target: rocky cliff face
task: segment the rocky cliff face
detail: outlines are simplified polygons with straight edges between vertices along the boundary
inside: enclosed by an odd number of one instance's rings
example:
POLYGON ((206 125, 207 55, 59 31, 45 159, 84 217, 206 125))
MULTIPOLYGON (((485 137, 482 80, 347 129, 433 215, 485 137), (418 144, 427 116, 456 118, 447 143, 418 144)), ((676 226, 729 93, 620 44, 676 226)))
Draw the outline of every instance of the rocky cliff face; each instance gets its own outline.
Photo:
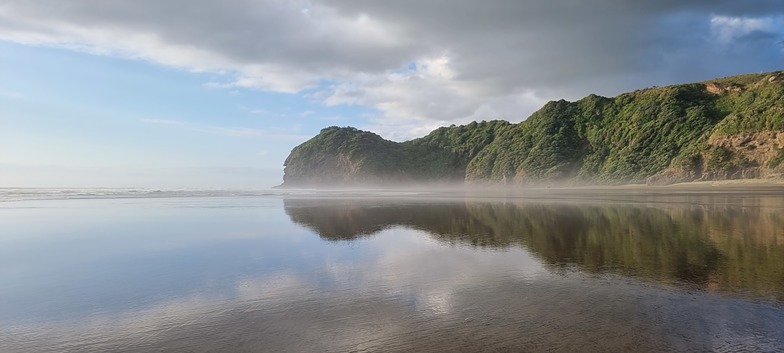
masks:
POLYGON ((784 72, 726 77, 706 82, 638 90, 610 98, 592 95, 575 102, 552 101, 520 124, 496 121, 441 128, 422 138, 401 143, 387 141, 377 135, 352 128, 331 127, 294 149, 285 164, 284 187, 361 184, 366 185, 385 185, 406 182, 428 182, 451 181, 513 185, 548 183, 591 184, 642 183, 658 185, 689 181, 780 177, 784 170, 784 72))
POLYGON ((712 136, 708 139, 706 148, 699 156, 700 161, 696 165, 683 167, 671 166, 659 173, 646 179, 648 185, 665 185, 682 182, 767 178, 779 178, 784 177, 784 147, 784 131, 759 131, 725 136, 712 136))

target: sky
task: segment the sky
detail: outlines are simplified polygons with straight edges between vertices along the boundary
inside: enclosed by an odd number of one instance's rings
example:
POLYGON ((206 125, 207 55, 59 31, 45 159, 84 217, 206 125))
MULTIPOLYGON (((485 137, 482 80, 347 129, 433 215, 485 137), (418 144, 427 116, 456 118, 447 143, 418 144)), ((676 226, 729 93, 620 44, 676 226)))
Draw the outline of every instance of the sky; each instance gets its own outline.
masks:
POLYGON ((359 0, 166 0, 3 0, 0 4, 0 187, 110 187, 264 189, 282 183, 284 161, 291 149, 329 126, 353 126, 398 141, 421 137, 437 127, 493 119, 521 122, 549 100, 575 100, 592 93, 609 96, 640 88, 705 80, 729 75, 784 70, 784 0, 601 0, 587 1, 575 0, 416 0, 379 1, 359 0))

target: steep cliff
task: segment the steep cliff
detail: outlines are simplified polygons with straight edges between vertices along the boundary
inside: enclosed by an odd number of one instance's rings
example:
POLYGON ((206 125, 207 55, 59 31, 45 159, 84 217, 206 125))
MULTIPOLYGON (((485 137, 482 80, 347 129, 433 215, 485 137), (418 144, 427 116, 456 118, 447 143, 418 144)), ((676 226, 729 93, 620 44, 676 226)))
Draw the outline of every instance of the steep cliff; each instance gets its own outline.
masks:
POLYGON ((400 178, 400 164, 404 162, 398 143, 386 140, 375 134, 351 128, 330 127, 322 130, 316 137, 294 148, 285 162, 284 186, 338 185, 350 183, 372 184, 400 178))
POLYGON ((462 182, 465 178, 465 169, 469 162, 488 144, 494 140, 498 132, 513 125, 504 121, 490 121, 458 126, 443 127, 435 130, 425 137, 401 143, 386 140, 375 134, 348 127, 330 127, 323 129, 317 136, 294 148, 284 164, 284 186, 290 187, 343 186, 348 185, 391 185, 410 182, 462 182))
POLYGON ((784 72, 736 76, 698 83, 643 89, 609 98, 592 95, 575 102, 553 101, 519 124, 496 121, 441 128, 422 138, 401 143, 387 141, 374 134, 350 128, 331 127, 294 149, 285 164, 284 186, 309 186, 358 184, 373 185, 415 181, 463 181, 471 183, 514 184, 546 183, 603 184, 647 182, 651 184, 667 184, 686 181, 771 177, 781 176, 784 169, 784 72))

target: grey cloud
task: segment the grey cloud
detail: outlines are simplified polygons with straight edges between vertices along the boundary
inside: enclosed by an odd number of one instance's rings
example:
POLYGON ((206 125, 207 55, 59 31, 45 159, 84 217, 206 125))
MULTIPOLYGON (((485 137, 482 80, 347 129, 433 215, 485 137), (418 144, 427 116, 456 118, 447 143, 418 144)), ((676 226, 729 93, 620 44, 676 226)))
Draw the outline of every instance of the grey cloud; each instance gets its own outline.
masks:
POLYGON ((169 44, 201 47, 217 52, 241 63, 276 62, 283 61, 309 68, 344 66, 362 70, 379 70, 399 64, 409 53, 393 45, 364 40, 361 36, 338 38, 329 36, 348 35, 340 25, 353 19, 332 18, 329 8, 323 8, 312 16, 323 16, 327 21, 311 21, 302 10, 306 8, 306 2, 265 0, 261 1, 239 0, 217 2, 176 0, 168 1, 79 1, 69 2, 40 0, 23 2, 17 7, 21 13, 48 20, 52 19, 93 28, 97 30, 118 28, 135 32, 151 32, 169 44))
POLYGON ((495 115, 487 118, 523 119, 530 111, 521 110, 544 99, 577 98, 590 93, 609 95, 640 87, 706 79, 740 73, 780 69, 784 53, 781 49, 784 5, 780 0, 636 0, 561 0, 555 1, 521 0, 475 1, 459 0, 403 1, 326 0, 134 1, 99 1, 11 0, 0 4, 0 38, 24 43, 86 47, 196 70, 234 72, 238 85, 293 92, 330 80, 339 87, 314 94, 329 103, 368 105, 379 110, 384 118, 441 121, 461 121, 491 110, 495 115), (730 46, 718 40, 711 19, 719 16, 736 19, 764 18, 779 24, 767 29, 754 29, 727 37, 733 41, 730 46), (413 63, 417 65, 437 58, 448 58, 447 73, 400 72, 413 63))
MULTIPOLYGON (((704 67, 704 62, 691 62, 687 59, 712 48, 707 40, 710 18, 717 15, 742 17, 782 15, 784 4, 774 0, 750 1, 726 1, 704 0, 682 1, 628 1, 614 0, 592 1, 496 1, 492 3, 471 1, 421 1, 369 2, 357 0, 338 0, 329 2, 347 16, 366 13, 392 23, 403 23, 412 35, 420 35, 435 46, 444 46, 452 51, 459 79, 485 83, 490 88, 505 91, 518 87, 547 88, 585 93, 608 76, 615 76, 618 81, 610 87, 593 89, 605 94, 633 88, 624 83, 627 75, 644 75, 646 80, 657 80, 671 65, 704 67), (683 60, 673 62, 677 56, 683 60)), ((724 75, 743 72, 752 66, 749 62, 729 63, 737 67, 734 72, 718 67, 707 75, 724 75)), ((767 67, 774 68, 776 63, 766 62, 767 67)))
POLYGON ((777 40, 780 41, 782 37, 780 34, 769 31, 755 30, 750 32, 739 37, 738 39, 743 42, 760 42, 765 45, 771 43, 775 43, 777 40))
POLYGON ((401 0, 392 2, 355 0, 330 0, 326 2, 347 15, 366 13, 392 18, 397 22, 409 19, 414 23, 426 18, 435 23, 453 23, 458 21, 467 26, 481 27, 491 22, 508 23, 515 23, 519 20, 531 20, 541 23, 550 23, 560 18, 575 20, 592 17, 630 16, 635 17, 652 17, 679 12, 709 13, 736 17, 770 15, 784 13, 784 7, 779 0, 750 0, 744 1, 728 0, 604 0, 583 1, 579 0, 554 0, 550 1, 530 0, 501 0, 480 2, 463 0, 431 0, 427 1, 401 0))

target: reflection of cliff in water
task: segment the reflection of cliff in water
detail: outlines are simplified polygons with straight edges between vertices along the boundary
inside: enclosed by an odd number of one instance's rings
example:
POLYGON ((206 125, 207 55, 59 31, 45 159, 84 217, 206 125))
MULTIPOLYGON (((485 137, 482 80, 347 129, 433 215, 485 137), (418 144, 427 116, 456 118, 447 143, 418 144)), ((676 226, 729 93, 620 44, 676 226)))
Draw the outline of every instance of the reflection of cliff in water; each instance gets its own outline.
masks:
MULTIPOLYGON (((332 241, 349 240, 372 235, 384 229, 395 226, 403 226, 428 232, 447 240, 452 237, 471 238, 480 238, 491 233, 492 229, 471 215, 469 209, 463 203, 425 204, 387 203, 376 201, 350 200, 284 200, 286 212, 293 221, 310 228, 320 235, 323 239, 332 241)), ((480 245, 501 245, 496 243, 485 242, 480 245)))
POLYGON ((426 231, 437 239, 451 244, 490 247, 523 246, 551 266, 576 266, 585 271, 596 273, 606 271, 663 281, 689 284, 712 290, 748 291, 761 295, 784 299, 784 218, 780 200, 744 200, 743 207, 730 203, 718 205, 706 204, 696 206, 692 204, 671 205, 565 204, 480 202, 456 203, 416 203, 345 200, 285 200, 286 211, 293 221, 311 228, 326 240, 349 240, 374 234, 386 228, 400 226, 426 231))

